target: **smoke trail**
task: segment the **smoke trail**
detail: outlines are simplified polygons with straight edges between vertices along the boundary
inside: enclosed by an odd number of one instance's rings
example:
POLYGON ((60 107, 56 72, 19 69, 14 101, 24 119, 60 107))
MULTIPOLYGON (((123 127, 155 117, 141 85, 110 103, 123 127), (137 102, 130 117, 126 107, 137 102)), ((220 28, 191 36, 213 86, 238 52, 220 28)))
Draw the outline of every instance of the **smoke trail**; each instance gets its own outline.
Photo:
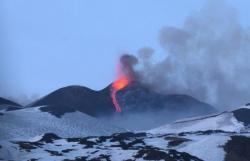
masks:
POLYGON ((182 27, 177 27, 167 26, 162 28, 160 32, 159 39, 160 44, 166 52, 166 58, 156 63, 152 62, 151 58, 155 50, 148 48, 144 48, 138 51, 139 56, 140 66, 136 71, 141 76, 137 79, 158 91, 169 93, 178 93, 191 95, 201 100, 212 104, 218 107, 228 107, 237 106, 250 101, 250 66, 249 62, 250 58, 250 32, 240 24, 235 9, 220 1, 214 1, 209 3, 200 10, 187 17, 182 27))

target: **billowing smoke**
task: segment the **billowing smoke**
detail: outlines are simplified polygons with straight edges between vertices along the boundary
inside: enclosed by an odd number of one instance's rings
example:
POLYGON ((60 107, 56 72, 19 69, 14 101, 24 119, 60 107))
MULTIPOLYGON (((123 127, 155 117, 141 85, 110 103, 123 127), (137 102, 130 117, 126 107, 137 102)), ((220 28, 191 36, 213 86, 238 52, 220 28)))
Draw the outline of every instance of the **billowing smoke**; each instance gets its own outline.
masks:
POLYGON ((134 67, 138 62, 138 60, 135 56, 127 54, 125 54, 121 56, 120 61, 120 66, 118 70, 122 70, 117 72, 119 73, 120 72, 121 72, 130 79, 132 80, 136 78, 136 76, 137 78, 136 73, 134 69, 134 67))
POLYGON ((250 62, 250 33, 248 29, 243 27, 239 21, 235 10, 223 2, 215 1, 208 4, 198 12, 195 12, 186 19, 182 27, 165 26, 160 30, 159 41, 166 54, 165 58, 156 62, 152 61, 152 57, 158 52, 150 48, 141 48, 138 53, 139 65, 135 69, 139 76, 138 80, 148 85, 157 91, 168 93, 174 93, 187 94, 214 105, 218 107, 231 107, 250 102, 250 62))

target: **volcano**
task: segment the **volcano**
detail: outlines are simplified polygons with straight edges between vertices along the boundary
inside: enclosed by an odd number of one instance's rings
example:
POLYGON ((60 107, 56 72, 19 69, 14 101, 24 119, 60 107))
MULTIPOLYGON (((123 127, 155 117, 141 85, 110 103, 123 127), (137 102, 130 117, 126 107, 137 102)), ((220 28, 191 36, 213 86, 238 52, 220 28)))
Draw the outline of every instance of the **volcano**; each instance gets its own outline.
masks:
MULTIPOLYGON (((184 113, 189 116, 191 112, 193 116, 212 113, 216 111, 215 108, 192 97, 187 95, 180 95, 172 94, 168 95, 155 92, 151 90, 142 84, 138 82, 131 82, 130 84, 117 92, 117 100, 121 106, 123 110, 121 113, 123 115, 134 112, 154 112, 163 110, 171 112, 184 113)), ((111 97, 112 93, 112 84, 99 91, 95 91, 86 87, 78 86, 70 86, 59 89, 36 101, 27 106, 44 106, 40 108, 43 112, 48 112, 59 117, 64 114, 68 112, 80 111, 91 116, 98 117, 108 116, 113 115, 120 115, 116 111, 111 97)))
POLYGON ((200 101, 192 97, 187 95, 175 94, 163 94, 152 90, 146 86, 138 82, 132 82, 125 88, 124 89, 117 92, 117 98, 120 103, 121 106, 125 112, 128 111, 136 111, 140 112, 147 111, 153 111, 166 110, 172 112, 186 112, 188 113, 193 112, 200 115, 216 112, 215 108, 208 104, 200 101))

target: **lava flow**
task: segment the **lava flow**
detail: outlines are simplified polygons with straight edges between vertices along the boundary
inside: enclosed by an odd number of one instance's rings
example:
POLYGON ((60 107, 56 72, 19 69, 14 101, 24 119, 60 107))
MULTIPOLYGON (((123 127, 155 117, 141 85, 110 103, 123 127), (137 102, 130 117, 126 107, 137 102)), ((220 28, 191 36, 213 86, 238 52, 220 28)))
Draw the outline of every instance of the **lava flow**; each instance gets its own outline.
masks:
POLYGON ((134 56, 126 54, 122 56, 121 55, 120 62, 115 70, 117 70, 118 78, 115 82, 114 81, 111 87, 111 93, 112 101, 114 105, 117 112, 121 112, 122 111, 118 101, 117 98, 117 92, 122 89, 126 87, 129 83, 133 81, 135 77, 135 72, 134 74, 133 66, 137 63, 137 59, 134 56))
POLYGON ((121 112, 122 111, 116 96, 117 96, 117 91, 118 91, 126 87, 131 81, 132 76, 131 75, 129 71, 128 72, 127 68, 124 68, 124 64, 120 64, 117 66, 117 70, 118 78, 117 80, 113 82, 111 90, 111 93, 112 101, 114 105, 117 112, 121 112))
POLYGON ((128 85, 130 81, 128 77, 124 76, 122 76, 116 80, 112 85, 111 95, 113 104, 114 104, 115 108, 117 112, 121 112, 121 108, 118 102, 116 97, 117 91, 118 91, 124 88, 128 85))

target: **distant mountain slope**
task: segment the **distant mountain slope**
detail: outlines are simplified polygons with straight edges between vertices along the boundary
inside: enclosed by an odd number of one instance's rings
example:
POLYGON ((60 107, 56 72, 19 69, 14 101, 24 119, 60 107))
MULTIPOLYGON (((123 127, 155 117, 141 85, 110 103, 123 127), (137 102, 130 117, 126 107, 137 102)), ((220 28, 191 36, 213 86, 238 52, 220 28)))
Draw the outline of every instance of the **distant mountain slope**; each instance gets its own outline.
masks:
POLYGON ((9 105, 18 106, 22 106, 20 105, 19 104, 14 102, 1 97, 0 98, 0 105, 9 105))
POLYGON ((220 130, 228 132, 239 132, 243 130, 244 130, 250 126, 250 120, 249 122, 250 114, 250 106, 243 106, 238 109, 217 114, 200 117, 185 119, 169 124, 153 129, 149 131, 151 133, 158 134, 188 132, 200 131, 215 130, 220 130))
POLYGON ((8 111, 20 109, 23 107, 19 104, 4 98, 0 97, 0 110, 6 110, 8 111))

